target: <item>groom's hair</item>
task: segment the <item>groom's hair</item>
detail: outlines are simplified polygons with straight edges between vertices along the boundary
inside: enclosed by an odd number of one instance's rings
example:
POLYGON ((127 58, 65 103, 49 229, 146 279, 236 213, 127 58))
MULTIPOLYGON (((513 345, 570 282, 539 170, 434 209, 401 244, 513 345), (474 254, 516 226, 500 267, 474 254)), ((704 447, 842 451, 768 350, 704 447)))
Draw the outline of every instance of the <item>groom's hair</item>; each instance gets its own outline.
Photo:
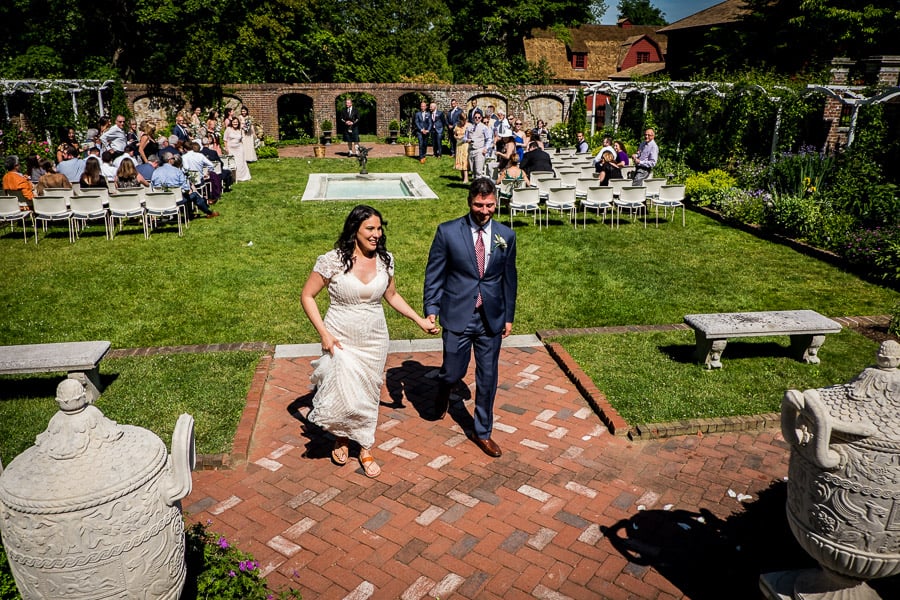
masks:
POLYGON ((471 204, 474 199, 480 196, 489 196, 496 195, 496 186, 491 179, 485 177, 481 177, 474 180, 471 184, 468 196, 468 203, 471 204))

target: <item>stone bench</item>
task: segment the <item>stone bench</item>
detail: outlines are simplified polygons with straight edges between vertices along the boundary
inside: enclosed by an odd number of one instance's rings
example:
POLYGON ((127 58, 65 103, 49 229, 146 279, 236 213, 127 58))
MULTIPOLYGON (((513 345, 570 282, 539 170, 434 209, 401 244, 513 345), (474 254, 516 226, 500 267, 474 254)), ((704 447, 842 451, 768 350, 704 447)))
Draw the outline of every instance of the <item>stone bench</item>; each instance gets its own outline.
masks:
POLYGON ((803 362, 816 364, 820 362, 817 352, 824 342, 826 334, 841 332, 840 324, 812 310, 795 310, 793 311, 778 311, 735 313, 694 314, 684 316, 684 322, 695 330, 696 346, 696 360, 705 364, 708 369, 721 368, 721 355, 726 346, 728 338, 789 335, 791 342, 791 351, 803 362))
POLYGON ((109 350, 111 345, 109 341, 91 341, 89 342, 73 342, 4 346, 0 346, 0 375, 51 372, 67 372, 69 377, 81 381, 91 402, 97 399, 102 388, 99 376, 99 363, 109 350))

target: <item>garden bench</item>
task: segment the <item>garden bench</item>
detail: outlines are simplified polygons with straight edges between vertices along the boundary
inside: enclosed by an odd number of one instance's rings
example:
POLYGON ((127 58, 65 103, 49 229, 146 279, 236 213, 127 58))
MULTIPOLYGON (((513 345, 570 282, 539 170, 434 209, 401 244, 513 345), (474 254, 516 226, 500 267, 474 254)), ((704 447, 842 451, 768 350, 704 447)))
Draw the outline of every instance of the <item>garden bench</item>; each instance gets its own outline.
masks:
POLYGON ((695 330, 696 346, 695 358, 709 369, 721 368, 720 358, 729 338, 789 335, 791 342, 791 351, 803 362, 816 364, 820 362, 817 352, 824 342, 826 334, 841 332, 840 324, 812 310, 794 310, 738 313, 693 314, 684 316, 684 322, 695 330))
POLYGON ((31 373, 58 372, 67 372, 69 378, 77 379, 84 385, 91 402, 98 398, 102 389, 99 376, 99 363, 109 350, 111 345, 109 341, 89 341, 5 346, 0 346, 0 375, 31 373))

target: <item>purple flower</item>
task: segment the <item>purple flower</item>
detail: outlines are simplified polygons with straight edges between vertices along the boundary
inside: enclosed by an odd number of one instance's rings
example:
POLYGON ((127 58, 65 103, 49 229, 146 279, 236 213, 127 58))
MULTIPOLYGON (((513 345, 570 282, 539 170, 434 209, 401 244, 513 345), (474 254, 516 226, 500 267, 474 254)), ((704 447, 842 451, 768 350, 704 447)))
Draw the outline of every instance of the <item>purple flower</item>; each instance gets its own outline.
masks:
POLYGON ((232 570, 230 570, 228 574, 229 577, 236 577, 236 573, 232 570))
POLYGON ((217 543, 220 548, 224 549, 228 549, 229 545, 225 537, 220 537, 217 543))

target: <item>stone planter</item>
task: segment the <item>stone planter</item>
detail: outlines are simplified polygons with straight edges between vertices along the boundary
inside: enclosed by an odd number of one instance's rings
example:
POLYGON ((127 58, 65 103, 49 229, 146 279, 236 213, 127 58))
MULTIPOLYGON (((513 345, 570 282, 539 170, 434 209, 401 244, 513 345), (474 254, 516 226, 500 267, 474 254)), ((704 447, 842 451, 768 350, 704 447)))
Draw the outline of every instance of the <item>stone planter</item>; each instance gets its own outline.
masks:
POLYGON ((867 368, 850 383, 806 391, 788 390, 782 402, 782 432, 791 449, 788 486, 787 515, 791 529, 801 546, 821 565, 821 570, 800 574, 793 583, 793 597, 808 599, 868 599, 880 597, 865 581, 869 579, 887 577, 900 573, 900 370, 900 344, 889 340, 882 344, 877 357, 877 367, 867 368))
POLYGON ((331 144, 332 138, 332 131, 323 131, 323 135, 322 138, 323 144, 327 146, 331 144))
POLYGON ((396 144, 398 140, 399 130, 390 130, 389 133, 388 143, 391 144, 396 144))
POLYGON ((181 415, 172 438, 172 456, 168 456, 163 442, 151 431, 111 421, 86 399, 83 384, 69 378, 58 385, 57 398, 60 410, 36 439, 35 445, 14 459, 0 477, 0 530, 18 590, 24 599, 152 598, 176 600, 181 594, 186 575, 184 527, 179 501, 190 492, 193 461, 193 417, 181 415))

